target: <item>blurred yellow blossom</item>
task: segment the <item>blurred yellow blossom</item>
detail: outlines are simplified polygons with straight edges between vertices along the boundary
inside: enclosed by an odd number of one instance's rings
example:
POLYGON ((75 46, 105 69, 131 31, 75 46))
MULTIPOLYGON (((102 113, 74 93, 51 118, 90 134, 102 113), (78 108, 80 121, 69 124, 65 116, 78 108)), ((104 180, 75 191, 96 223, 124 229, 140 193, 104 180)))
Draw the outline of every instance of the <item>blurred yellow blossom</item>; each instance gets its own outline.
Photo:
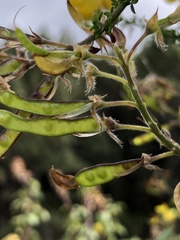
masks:
POLYGON ((169 207, 167 203, 162 203, 162 204, 155 206, 154 211, 155 211, 155 215, 151 217, 149 221, 150 225, 157 225, 159 224, 164 225, 168 225, 173 223, 178 217, 178 211, 173 207, 174 208, 169 207))

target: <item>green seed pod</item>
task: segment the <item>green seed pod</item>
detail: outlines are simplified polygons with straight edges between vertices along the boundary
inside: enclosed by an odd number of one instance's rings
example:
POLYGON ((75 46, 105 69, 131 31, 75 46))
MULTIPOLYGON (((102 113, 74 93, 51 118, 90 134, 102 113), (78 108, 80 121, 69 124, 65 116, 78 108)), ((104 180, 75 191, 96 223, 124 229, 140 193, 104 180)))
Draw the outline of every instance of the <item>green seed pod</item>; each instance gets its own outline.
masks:
POLYGON ((22 30, 17 27, 15 28, 16 36, 17 38, 20 42, 29 52, 33 54, 34 60, 41 71, 47 74, 52 75, 59 75, 64 73, 74 66, 76 61, 77 61, 81 58, 81 54, 79 53, 75 53, 72 51, 49 51, 40 47, 36 45, 32 42, 30 40, 22 30))
POLYGON ((145 133, 137 136, 133 138, 132 143, 136 146, 140 146, 148 143, 152 141, 153 139, 154 141, 154 134, 150 132, 149 133, 145 133))
POLYGON ((135 159, 124 161, 113 163, 99 164, 91 167, 85 168, 80 171, 75 175, 75 179, 78 185, 87 187, 94 186, 108 182, 114 179, 115 178, 121 177, 129 174, 141 167, 143 164, 143 159, 139 158, 141 159, 135 159))
POLYGON ((32 60, 26 61, 10 58, 0 64, 0 76, 3 76, 6 81, 8 82, 8 81, 16 79, 22 77, 26 72, 29 68, 33 66, 33 64, 32 60))
POLYGON ((44 136, 59 136, 71 134, 84 133, 91 133, 100 132, 99 122, 93 118, 89 117, 80 119, 72 120, 62 120, 54 119, 46 117, 42 118, 30 118, 26 119, 5 110, 0 110, 0 125, 7 129, 20 132, 27 132, 44 136))
POLYGON ((19 41, 27 50, 33 54, 36 54, 40 56, 45 56, 49 54, 49 51, 38 46, 31 42, 29 38, 26 35, 20 28, 16 27, 15 28, 15 32, 16 36, 19 41))
MULTIPOLYGON (((0 135, 0 158, 2 158, 5 154, 11 147, 20 135, 21 133, 16 131, 8 130, 4 130, 0 135)), ((34 98, 36 98, 38 95, 38 99, 40 95, 41 98, 44 98, 49 95, 49 94, 52 90, 54 85, 54 77, 52 80, 49 76, 47 79, 46 77, 35 91, 34 94, 35 94, 34 98)), ((31 115, 31 113, 26 113, 28 112, 19 111, 18 114, 19 116, 26 117, 30 117, 31 115)))
POLYGON ((6 76, 13 73, 15 71, 21 66, 22 62, 14 59, 7 59, 7 60, 1 63, 0 66, 0 76, 6 76))
POLYGON ((93 104, 92 102, 84 101, 64 102, 55 102, 43 100, 38 100, 26 99, 19 96, 12 92, 8 91, 0 91, 0 103, 6 106, 16 109, 36 114, 47 116, 57 116, 62 119, 74 117, 89 111, 92 108, 93 104))

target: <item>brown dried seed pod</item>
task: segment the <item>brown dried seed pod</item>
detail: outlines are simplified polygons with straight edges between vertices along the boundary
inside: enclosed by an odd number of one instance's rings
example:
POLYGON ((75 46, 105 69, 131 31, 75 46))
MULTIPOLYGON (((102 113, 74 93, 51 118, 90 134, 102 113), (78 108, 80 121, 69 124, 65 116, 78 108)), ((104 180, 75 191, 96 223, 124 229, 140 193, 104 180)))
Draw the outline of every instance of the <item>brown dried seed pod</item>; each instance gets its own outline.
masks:
POLYGON ((179 212, 180 212, 180 181, 176 186, 174 190, 174 197, 173 195, 175 205, 179 212))
POLYGON ((77 189, 79 187, 75 180, 74 176, 70 175, 65 175, 61 173, 54 169, 53 165, 51 169, 50 168, 50 173, 53 180, 57 185, 63 188, 68 189, 77 189))

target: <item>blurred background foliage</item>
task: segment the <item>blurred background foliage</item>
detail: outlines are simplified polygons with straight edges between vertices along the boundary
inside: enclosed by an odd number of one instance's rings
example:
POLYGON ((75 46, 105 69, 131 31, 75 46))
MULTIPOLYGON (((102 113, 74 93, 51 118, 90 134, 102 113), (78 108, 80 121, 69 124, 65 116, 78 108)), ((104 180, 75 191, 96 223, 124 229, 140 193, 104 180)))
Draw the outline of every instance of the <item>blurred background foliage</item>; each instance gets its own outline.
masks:
MULTIPOLYGON (((0 162, 0 239, 11 232, 17 232, 23 240, 61 240, 108 240, 129 239, 133 240, 146 239, 162 240, 166 239, 173 240, 180 239, 180 216, 174 205, 172 198, 174 187, 180 179, 179 169, 180 165, 178 158, 173 157, 159 161, 157 165, 164 170, 153 172, 141 169, 127 176, 105 184, 100 187, 86 188, 69 191, 60 188, 52 183, 48 172, 52 165, 68 174, 74 174, 82 168, 99 163, 119 161, 138 157, 144 152, 150 154, 158 154, 164 150, 157 141, 151 141, 144 145, 138 146, 133 145, 133 138, 139 134, 135 132, 118 132, 118 136, 124 143, 123 150, 104 134, 89 138, 78 138, 71 136, 49 138, 23 133, 12 148, 0 162)), ((151 112, 161 125, 166 125, 175 140, 180 142, 180 131, 177 120, 178 110, 180 103, 179 93, 180 87, 179 79, 180 75, 179 65, 180 55, 178 32, 165 32, 165 41, 169 46, 168 52, 163 53, 157 48, 153 40, 148 41, 136 58, 139 89, 151 112)), ((27 72, 24 77, 12 83, 12 89, 22 96, 28 97, 44 77, 39 70, 35 68, 27 72)), ((101 78, 97 82, 95 94, 102 95, 107 94, 106 100, 116 100, 123 99, 126 93, 124 89, 120 89, 118 83, 101 78)), ((78 83, 76 79, 71 79, 73 87, 72 93, 68 92, 63 83, 60 83, 58 91, 54 98, 63 100, 86 99, 84 91, 86 82, 82 79, 78 83)), ((114 108, 103 110, 107 116, 111 116, 123 123, 137 123, 141 120, 137 110, 114 108)), ((115 73, 115 69, 106 63, 97 61, 97 66, 104 71, 115 73)))

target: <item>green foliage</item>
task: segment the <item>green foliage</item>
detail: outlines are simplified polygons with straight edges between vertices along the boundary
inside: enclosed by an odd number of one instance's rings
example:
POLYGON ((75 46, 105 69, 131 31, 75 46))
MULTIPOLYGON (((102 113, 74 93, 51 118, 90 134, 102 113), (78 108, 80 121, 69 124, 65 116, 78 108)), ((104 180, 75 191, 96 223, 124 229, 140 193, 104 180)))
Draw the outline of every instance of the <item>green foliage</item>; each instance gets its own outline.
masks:
POLYGON ((111 198, 105 198, 101 193, 98 188, 92 188, 90 189, 85 189, 81 192, 84 200, 84 204, 75 204, 71 209, 67 221, 69 227, 65 232, 64 236, 62 238, 63 240, 70 239, 95 239, 99 240, 104 238, 111 239, 117 239, 117 237, 122 237, 127 235, 127 230, 119 220, 118 221, 119 216, 123 216, 125 208, 124 204, 120 202, 113 203, 111 198))

